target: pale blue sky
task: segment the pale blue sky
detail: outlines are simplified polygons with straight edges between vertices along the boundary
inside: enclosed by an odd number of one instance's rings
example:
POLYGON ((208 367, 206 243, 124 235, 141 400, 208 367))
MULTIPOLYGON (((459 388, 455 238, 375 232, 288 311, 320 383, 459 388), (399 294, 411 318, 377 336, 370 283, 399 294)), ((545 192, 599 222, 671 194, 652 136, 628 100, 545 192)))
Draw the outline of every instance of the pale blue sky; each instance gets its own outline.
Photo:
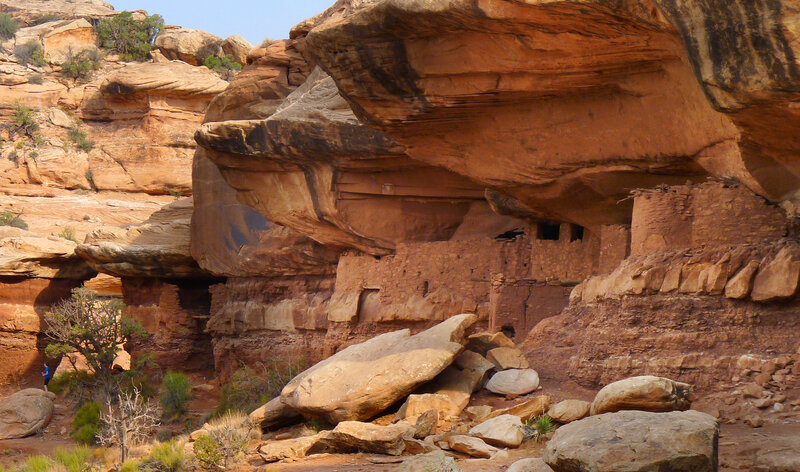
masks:
POLYGON ((235 34, 242 36, 254 45, 258 45, 266 37, 277 39, 288 38, 289 31, 294 25, 323 11, 333 4, 336 0, 195 0, 191 1, 169 0, 109 0, 118 11, 144 9, 150 14, 158 13, 163 16, 166 24, 176 24, 188 28, 200 29, 214 34, 223 38, 235 34))

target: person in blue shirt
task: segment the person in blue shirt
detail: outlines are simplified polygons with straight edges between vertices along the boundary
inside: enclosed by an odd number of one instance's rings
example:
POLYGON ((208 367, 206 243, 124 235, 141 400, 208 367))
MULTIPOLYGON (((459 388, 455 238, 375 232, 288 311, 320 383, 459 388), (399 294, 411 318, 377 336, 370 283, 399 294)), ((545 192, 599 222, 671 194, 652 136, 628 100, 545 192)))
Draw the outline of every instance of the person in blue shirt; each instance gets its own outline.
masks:
POLYGON ((47 386, 52 377, 52 374, 50 369, 47 363, 44 363, 44 370, 42 374, 44 378, 44 390, 48 392, 48 386, 47 386))

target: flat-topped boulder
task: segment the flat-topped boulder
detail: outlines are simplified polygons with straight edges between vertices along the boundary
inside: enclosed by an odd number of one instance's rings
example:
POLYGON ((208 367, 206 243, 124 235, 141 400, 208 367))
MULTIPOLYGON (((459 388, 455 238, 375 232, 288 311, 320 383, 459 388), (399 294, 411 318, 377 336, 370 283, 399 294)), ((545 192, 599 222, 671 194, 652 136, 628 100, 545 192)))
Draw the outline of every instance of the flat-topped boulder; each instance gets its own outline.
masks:
POLYGON ((591 407, 591 414, 593 415, 624 410, 639 410, 657 412, 664 412, 678 410, 687 410, 695 397, 691 385, 660 377, 648 376, 637 376, 611 383, 600 390, 596 395, 591 407))
POLYGON ((54 411, 54 394, 39 389, 29 388, 17 392, 0 400, 0 439, 9 439, 22 438, 34 434, 49 423, 54 411))

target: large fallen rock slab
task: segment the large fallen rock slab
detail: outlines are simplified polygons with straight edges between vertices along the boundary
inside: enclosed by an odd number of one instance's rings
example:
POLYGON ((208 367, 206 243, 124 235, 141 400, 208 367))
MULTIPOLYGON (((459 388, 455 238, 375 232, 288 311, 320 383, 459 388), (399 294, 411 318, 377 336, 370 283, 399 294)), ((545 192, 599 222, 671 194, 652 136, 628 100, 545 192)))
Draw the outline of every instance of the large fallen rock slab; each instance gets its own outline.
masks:
POLYGON ((692 472, 716 472, 718 468, 718 449, 719 427, 717 420, 709 415, 695 411, 659 413, 639 411, 623 411, 590 417, 565 425, 558 429, 547 445, 542 459, 556 471, 585 472, 642 472, 649 471, 692 472))
POLYGON ((405 448, 404 438, 412 438, 415 433, 415 427, 405 422, 384 426, 354 421, 343 421, 331 432, 330 441, 337 449, 361 451, 392 455, 401 455, 405 448))
POLYGON ((216 36, 201 30, 184 28, 170 25, 165 27, 163 31, 155 39, 154 44, 167 58, 180 60, 195 66, 202 65, 206 58, 213 55, 218 55, 221 51, 222 38, 216 36))
POLYGON ((300 421, 302 417, 299 413, 289 408, 280 401, 280 397, 276 397, 250 413, 249 417, 252 423, 260 426, 262 431, 266 431, 270 429, 295 423, 300 421))
POLYGON ((591 406, 590 402, 580 400, 568 399, 551 406, 547 413, 553 421, 563 424, 567 424, 584 418, 589 415, 591 406))
POLYGON ((775 257, 772 261, 766 263, 762 262, 761 267, 755 277, 752 289, 751 297, 753 301, 765 302, 792 297, 796 292, 800 279, 800 263, 788 248, 783 248, 775 257))
POLYGON ((395 469, 395 472, 461 472, 455 463, 454 459, 445 455, 441 450, 419 455, 405 461, 395 469))
POLYGON ((523 353, 518 348, 504 347, 501 347, 488 350, 486 359, 493 363, 497 368, 498 370, 517 369, 526 369, 530 367, 528 362, 523 353))
POLYGON ((476 315, 462 314, 450 318, 427 330, 412 336, 408 329, 382 334, 363 343, 350 346, 307 370, 288 383, 281 393, 281 401, 298 412, 321 416, 333 423, 350 420, 367 420, 409 394, 422 384, 432 379, 450 365, 462 349, 464 331, 476 321, 476 315))
POLYGON ((498 450, 497 448, 489 445, 482 439, 475 437, 463 435, 455 435, 448 438, 448 442, 451 449, 460 452, 467 454, 474 457, 483 458, 491 458, 498 450))
POLYGON ((655 376, 639 376, 629 378, 612 383, 606 386, 597 393, 590 409, 590 414, 595 415, 623 410, 639 410, 657 412, 661 412, 686 410, 690 407, 694 397, 693 389, 690 385, 655 376))
POLYGON ((313 453, 327 452, 331 448, 327 440, 330 436, 330 431, 322 431, 316 435, 277 441, 271 441, 264 444, 258 449, 258 454, 267 462, 274 462, 282 460, 301 458, 313 453))
POLYGON ((405 403, 401 406, 396 415, 397 420, 405 420, 409 422, 416 422, 419 417, 428 411, 434 410, 437 414, 437 418, 446 418, 452 416, 457 416, 461 410, 449 397, 443 394, 428 393, 426 394, 415 394, 409 395, 405 403))
POLYGON ((30 388, 16 392, 0 401, 0 439, 13 439, 26 437, 31 435, 48 424, 53 414, 55 394, 38 389, 30 388))
POLYGON ((539 378, 537 372, 531 369, 510 369, 494 374, 486 385, 486 389, 494 393, 509 395, 523 395, 534 391, 539 385, 539 378))
POLYGON ((496 446, 505 447, 518 447, 522 442, 524 438, 521 419, 517 416, 506 414, 485 421, 475 426, 469 430, 469 434, 482 439, 488 443, 496 446))

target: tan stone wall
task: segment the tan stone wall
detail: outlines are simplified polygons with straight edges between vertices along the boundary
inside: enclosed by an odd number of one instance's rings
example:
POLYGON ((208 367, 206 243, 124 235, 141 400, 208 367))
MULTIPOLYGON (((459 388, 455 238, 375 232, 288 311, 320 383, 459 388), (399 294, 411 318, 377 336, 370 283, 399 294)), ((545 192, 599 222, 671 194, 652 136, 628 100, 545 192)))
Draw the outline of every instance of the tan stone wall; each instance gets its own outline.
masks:
POLYGON ((770 205, 763 199, 744 187, 716 182, 710 182, 695 186, 678 186, 640 193, 635 199, 632 219, 631 240, 631 255, 635 256, 681 248, 752 243, 780 238, 786 234, 787 226, 784 212, 780 208, 770 205))

